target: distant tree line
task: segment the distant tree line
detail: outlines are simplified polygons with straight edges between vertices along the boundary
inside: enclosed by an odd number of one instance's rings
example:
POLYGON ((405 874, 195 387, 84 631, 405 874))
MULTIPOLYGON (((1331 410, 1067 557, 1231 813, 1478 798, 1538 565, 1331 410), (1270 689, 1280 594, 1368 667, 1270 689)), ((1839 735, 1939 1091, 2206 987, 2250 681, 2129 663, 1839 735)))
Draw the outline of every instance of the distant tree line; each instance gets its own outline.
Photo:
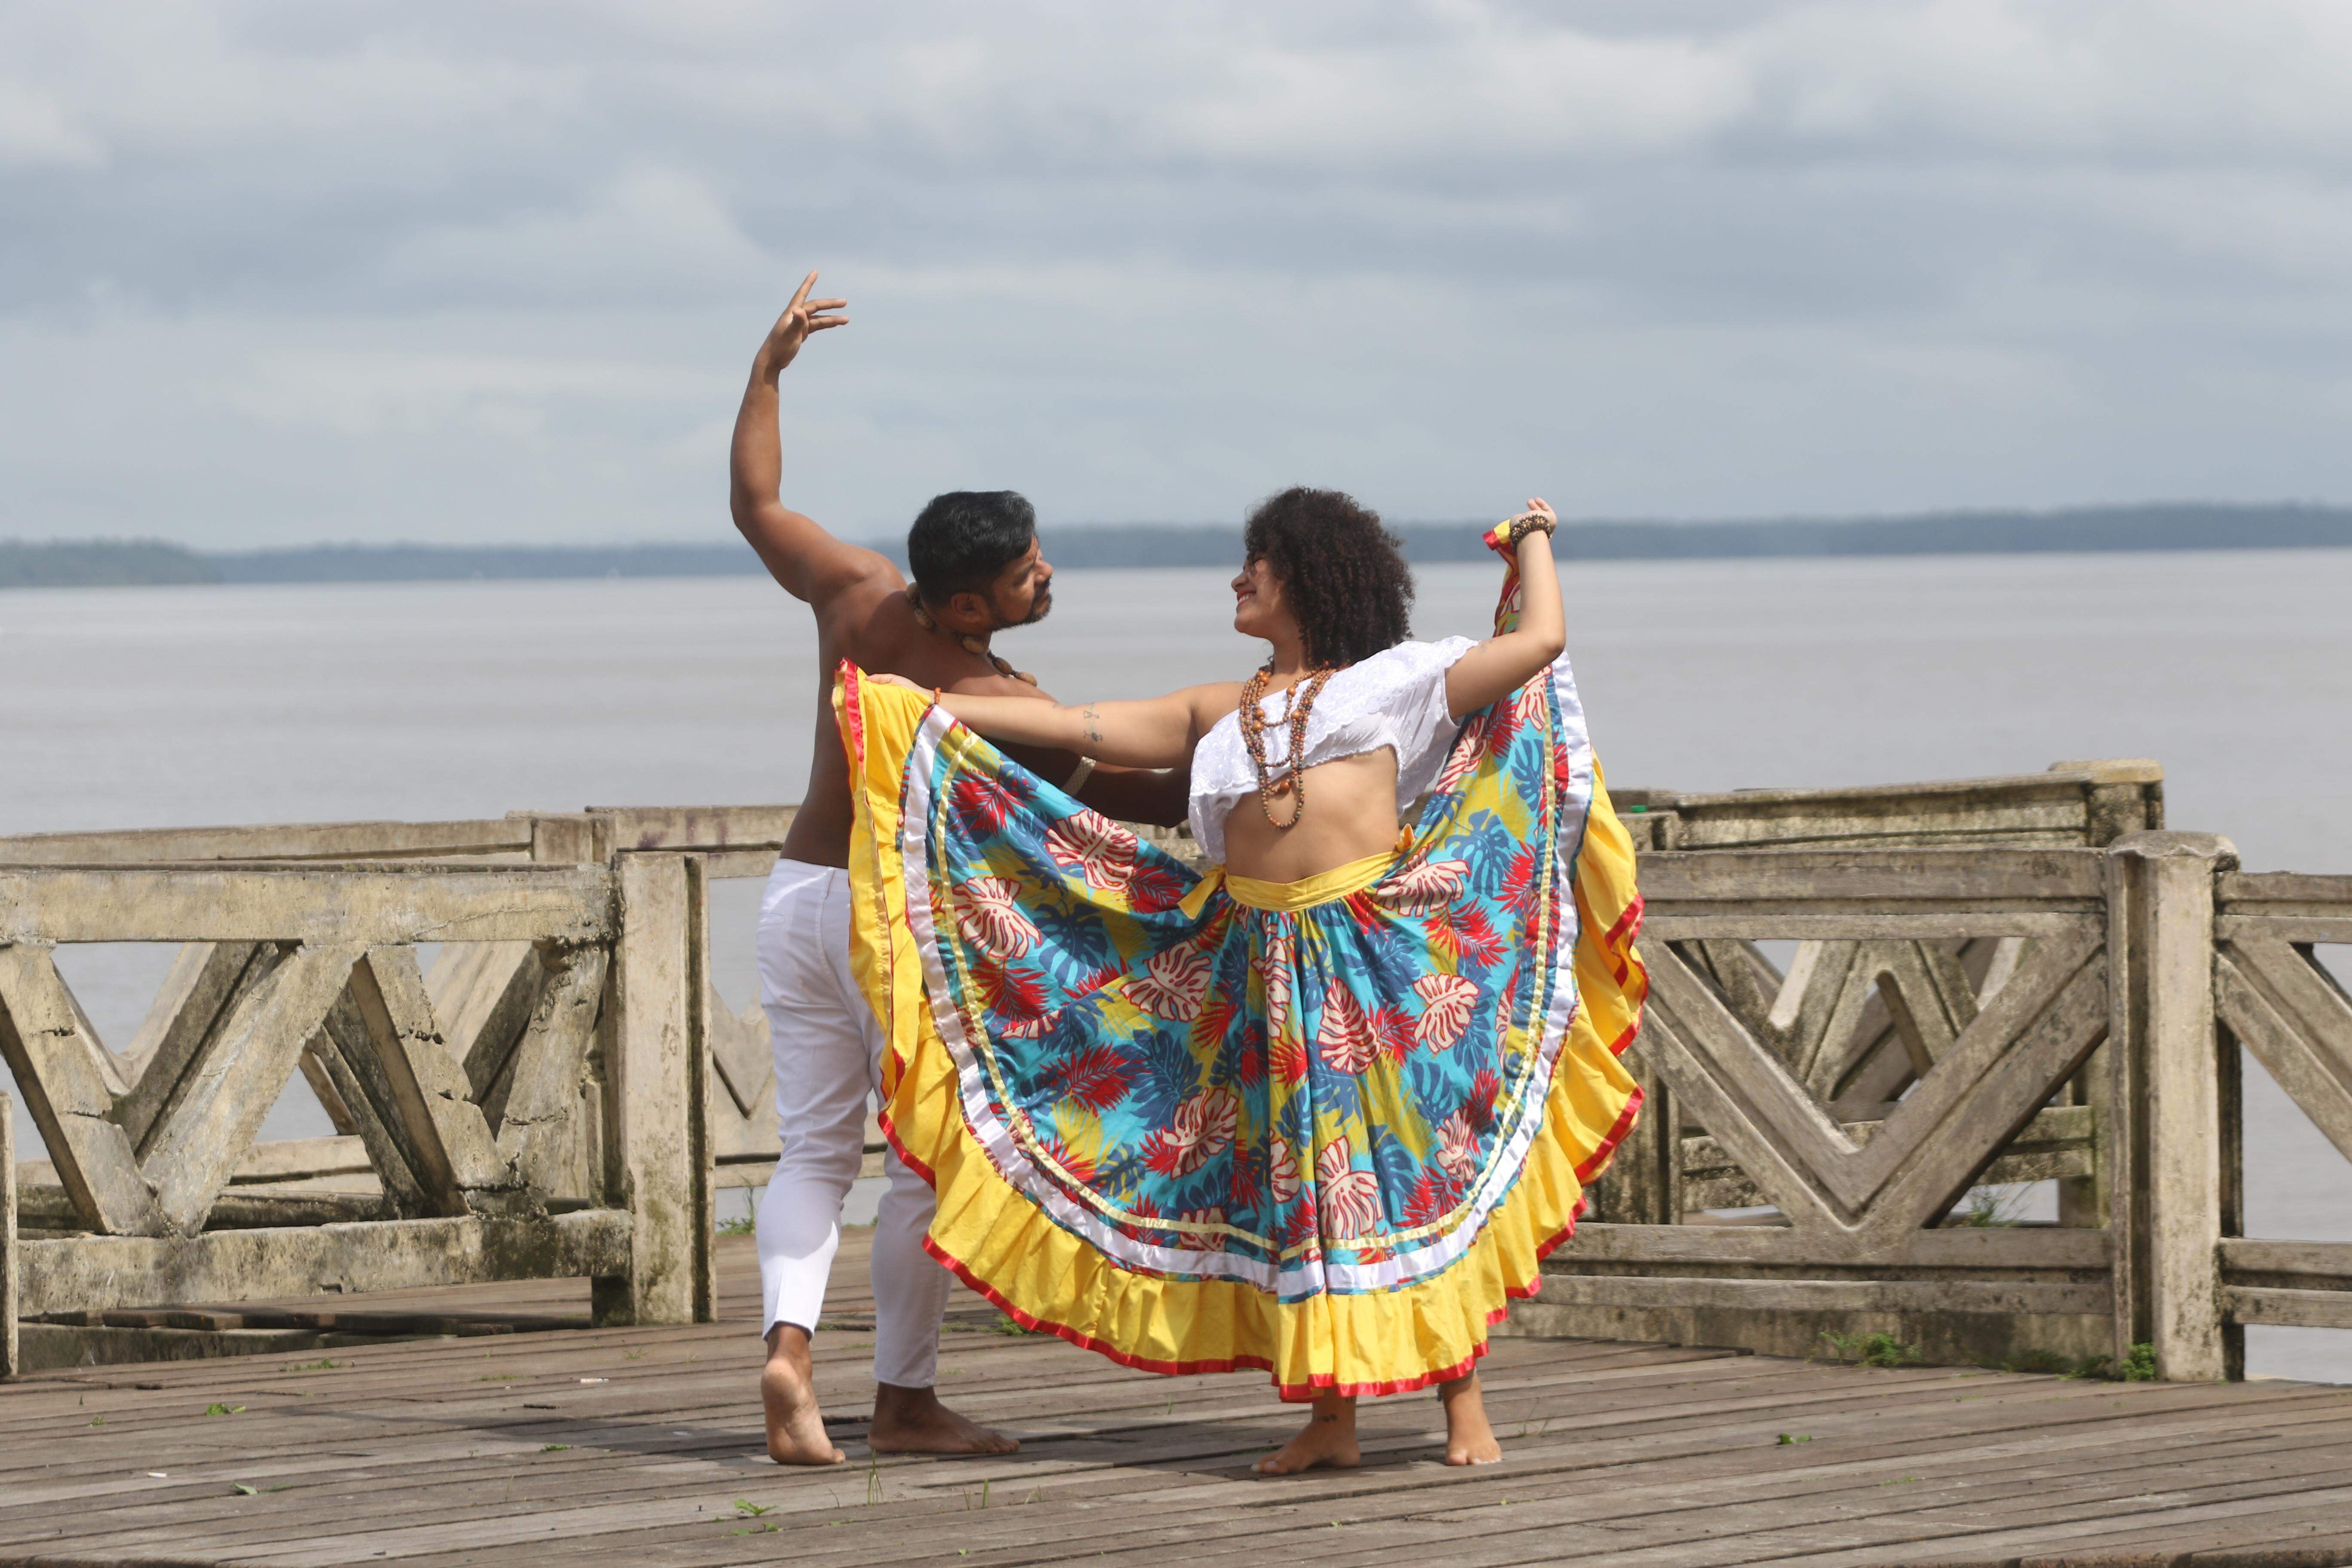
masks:
MULTIPOLYGON (((1720 522, 1571 521, 1558 534, 1562 556, 1584 560, 1861 556, 2318 547, 2352 549, 2352 507, 2157 503, 2138 506, 1942 513, 1843 520, 1791 519, 1720 522)), ((601 546, 531 545, 328 544, 243 552, 200 552, 161 540, 0 542, 0 587, 408 581, 755 574, 761 569, 747 547, 731 539, 707 542, 601 546)), ((1223 567, 1238 564, 1238 525, 1049 525, 1045 536, 1047 555, 1060 568, 1223 567)), ((1398 524, 1410 557, 1423 563, 1480 559, 1483 523, 1398 524)), ((876 546, 898 557, 898 541, 876 541, 876 546)))

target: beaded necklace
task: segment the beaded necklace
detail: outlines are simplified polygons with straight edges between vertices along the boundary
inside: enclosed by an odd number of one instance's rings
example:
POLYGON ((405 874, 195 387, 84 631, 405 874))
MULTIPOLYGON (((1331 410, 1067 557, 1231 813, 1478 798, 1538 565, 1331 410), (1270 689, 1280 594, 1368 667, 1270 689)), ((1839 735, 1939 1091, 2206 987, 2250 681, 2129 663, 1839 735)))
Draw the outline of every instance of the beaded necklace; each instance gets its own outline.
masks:
POLYGON ((1261 708, 1274 671, 1271 659, 1246 682, 1238 712, 1239 725, 1258 780, 1261 807, 1269 824, 1279 830, 1295 826, 1303 815, 1306 737, 1313 703, 1334 671, 1329 666, 1316 668, 1288 689, 1288 769, 1286 776, 1277 780, 1270 775, 1265 741, 1265 721, 1261 708), (1287 822, 1276 817, 1272 801, 1286 792, 1294 794, 1293 808, 1287 822))
MULTIPOLYGON (((987 659, 998 674, 1035 686, 1038 680, 1034 674, 1018 670, 1005 659, 992 651, 982 639, 965 634, 954 633, 953 637, 966 651, 987 659)), ((910 591, 907 595, 916 623, 925 630, 939 635, 951 635, 936 623, 915 595, 910 591)))

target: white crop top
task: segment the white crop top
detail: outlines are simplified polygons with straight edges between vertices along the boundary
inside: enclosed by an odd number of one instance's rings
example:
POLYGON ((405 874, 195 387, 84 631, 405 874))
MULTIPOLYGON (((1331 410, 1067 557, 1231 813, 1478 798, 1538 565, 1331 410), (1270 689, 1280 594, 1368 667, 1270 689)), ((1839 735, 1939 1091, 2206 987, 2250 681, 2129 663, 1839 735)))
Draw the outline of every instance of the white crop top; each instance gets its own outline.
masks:
MULTIPOLYGON (((1435 643, 1404 642, 1332 674, 1313 704, 1307 729, 1305 762, 1307 767, 1390 747, 1397 758, 1397 801, 1400 813, 1434 783, 1458 729, 1448 710, 1444 678, 1452 666, 1476 644, 1458 636, 1435 643)), ((1224 826, 1234 805, 1258 793, 1258 780, 1234 713, 1221 720, 1198 744, 1191 766, 1189 819, 1192 831, 1210 863, 1222 864, 1225 858, 1224 826)), ((1260 707, 1267 727, 1268 762, 1277 778, 1287 773, 1287 722, 1293 689, 1266 696, 1260 707)))

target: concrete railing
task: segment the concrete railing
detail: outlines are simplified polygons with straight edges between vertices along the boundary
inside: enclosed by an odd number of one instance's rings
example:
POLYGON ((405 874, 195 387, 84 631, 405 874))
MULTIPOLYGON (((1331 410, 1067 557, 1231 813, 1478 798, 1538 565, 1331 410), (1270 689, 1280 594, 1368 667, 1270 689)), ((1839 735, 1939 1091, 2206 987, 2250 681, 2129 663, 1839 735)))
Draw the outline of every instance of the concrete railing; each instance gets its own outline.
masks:
POLYGON ((402 864, 0 866, 0 1047, 47 1151, 46 1161, 6 1163, 15 1192, 7 1271, 22 1317, 519 1279, 590 1277, 601 1321, 687 1321, 711 1310, 698 989, 705 982, 697 868, 683 857, 628 851, 605 865, 402 864), (108 1050, 57 969, 58 946, 98 942, 180 943, 177 961, 132 1048, 108 1050), (305 1072, 346 1137, 256 1146, 262 1120, 297 1070, 305 1072), (430 978, 417 959, 424 944, 440 945, 430 978))
POLYGON ((2146 1342, 2162 1377, 2196 1380, 2240 1374, 2244 1322, 2352 1327, 2352 1244, 2243 1240, 2238 1047, 2245 1045, 2345 1155, 2352 1158, 2352 1002, 2313 954, 2311 943, 2352 942, 2352 878, 2240 875, 2226 839, 2153 831, 2094 848, 1667 853, 1644 858, 1643 951, 1654 987, 1643 1034, 1629 1055, 1650 1097, 1647 1116, 1597 1192, 1593 1220, 1548 1262, 1544 1294, 1517 1316, 1523 1330, 1815 1352, 1821 1333, 1888 1332, 1937 1360, 1999 1362, 2026 1352, 2123 1358, 2146 1342), (1955 1206, 1986 1183, 2055 1178, 2063 1189, 2056 1225, 1968 1224, 1955 1206), (1700 1211, 1729 1203, 1762 1206, 1731 1224, 1700 1211))
MULTIPOLYGON (((1642 840, 1655 999, 1636 1060, 1653 1103, 1522 1329, 1812 1349, 1821 1331, 1894 1331, 1941 1359, 1992 1359, 2036 1346, 2083 1355, 2148 1341, 2170 1376, 2229 1369, 2237 1322, 2352 1323, 2346 1247, 2239 1240, 2234 1040, 2242 1038, 2347 1154, 2352 1146, 2352 1025, 2309 942, 2352 939, 2352 897, 2337 879, 2240 877, 2220 841, 2161 834, 2161 777, 2153 764, 2110 762, 1999 780, 1832 791, 1618 795, 1642 840), (1952 1204, 1986 1183, 2058 1180, 2058 1226, 1949 1226, 1952 1204), (2202 865, 2212 939, 2193 942, 2189 864, 2202 865), (1764 1225, 1705 1224, 1703 1211, 1741 1207, 1764 1225), (2199 1037, 2189 974, 2203 972, 2208 1018, 2199 1037)), ((0 1005, 36 1025, 0 1026, 51 1158, 16 1163, 24 1313, 566 1272, 594 1276, 599 1316, 669 1322, 709 1311, 714 1191, 764 1181, 776 1155, 765 1018, 728 1007, 709 981, 709 889, 769 872, 792 806, 532 812, 471 823, 313 825, 0 838, 0 1005), (107 1052, 39 950, 53 940, 187 942, 139 1037, 107 1052), (340 1136, 253 1145, 259 1115, 292 1070, 304 1071, 340 1136), (398 910, 354 948, 351 909, 398 910), (572 926, 541 930, 568 897, 572 926)))

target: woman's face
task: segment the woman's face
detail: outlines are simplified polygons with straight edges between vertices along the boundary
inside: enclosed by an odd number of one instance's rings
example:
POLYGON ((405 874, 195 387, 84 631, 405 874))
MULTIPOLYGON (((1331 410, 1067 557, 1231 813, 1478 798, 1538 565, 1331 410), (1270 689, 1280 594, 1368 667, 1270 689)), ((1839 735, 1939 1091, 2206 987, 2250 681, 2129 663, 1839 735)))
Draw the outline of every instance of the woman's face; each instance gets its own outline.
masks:
POLYGON ((1281 584, 1265 559, 1259 557, 1248 559, 1231 584, 1235 595, 1234 629, 1242 634, 1273 640, 1276 628, 1291 621, 1281 584))

